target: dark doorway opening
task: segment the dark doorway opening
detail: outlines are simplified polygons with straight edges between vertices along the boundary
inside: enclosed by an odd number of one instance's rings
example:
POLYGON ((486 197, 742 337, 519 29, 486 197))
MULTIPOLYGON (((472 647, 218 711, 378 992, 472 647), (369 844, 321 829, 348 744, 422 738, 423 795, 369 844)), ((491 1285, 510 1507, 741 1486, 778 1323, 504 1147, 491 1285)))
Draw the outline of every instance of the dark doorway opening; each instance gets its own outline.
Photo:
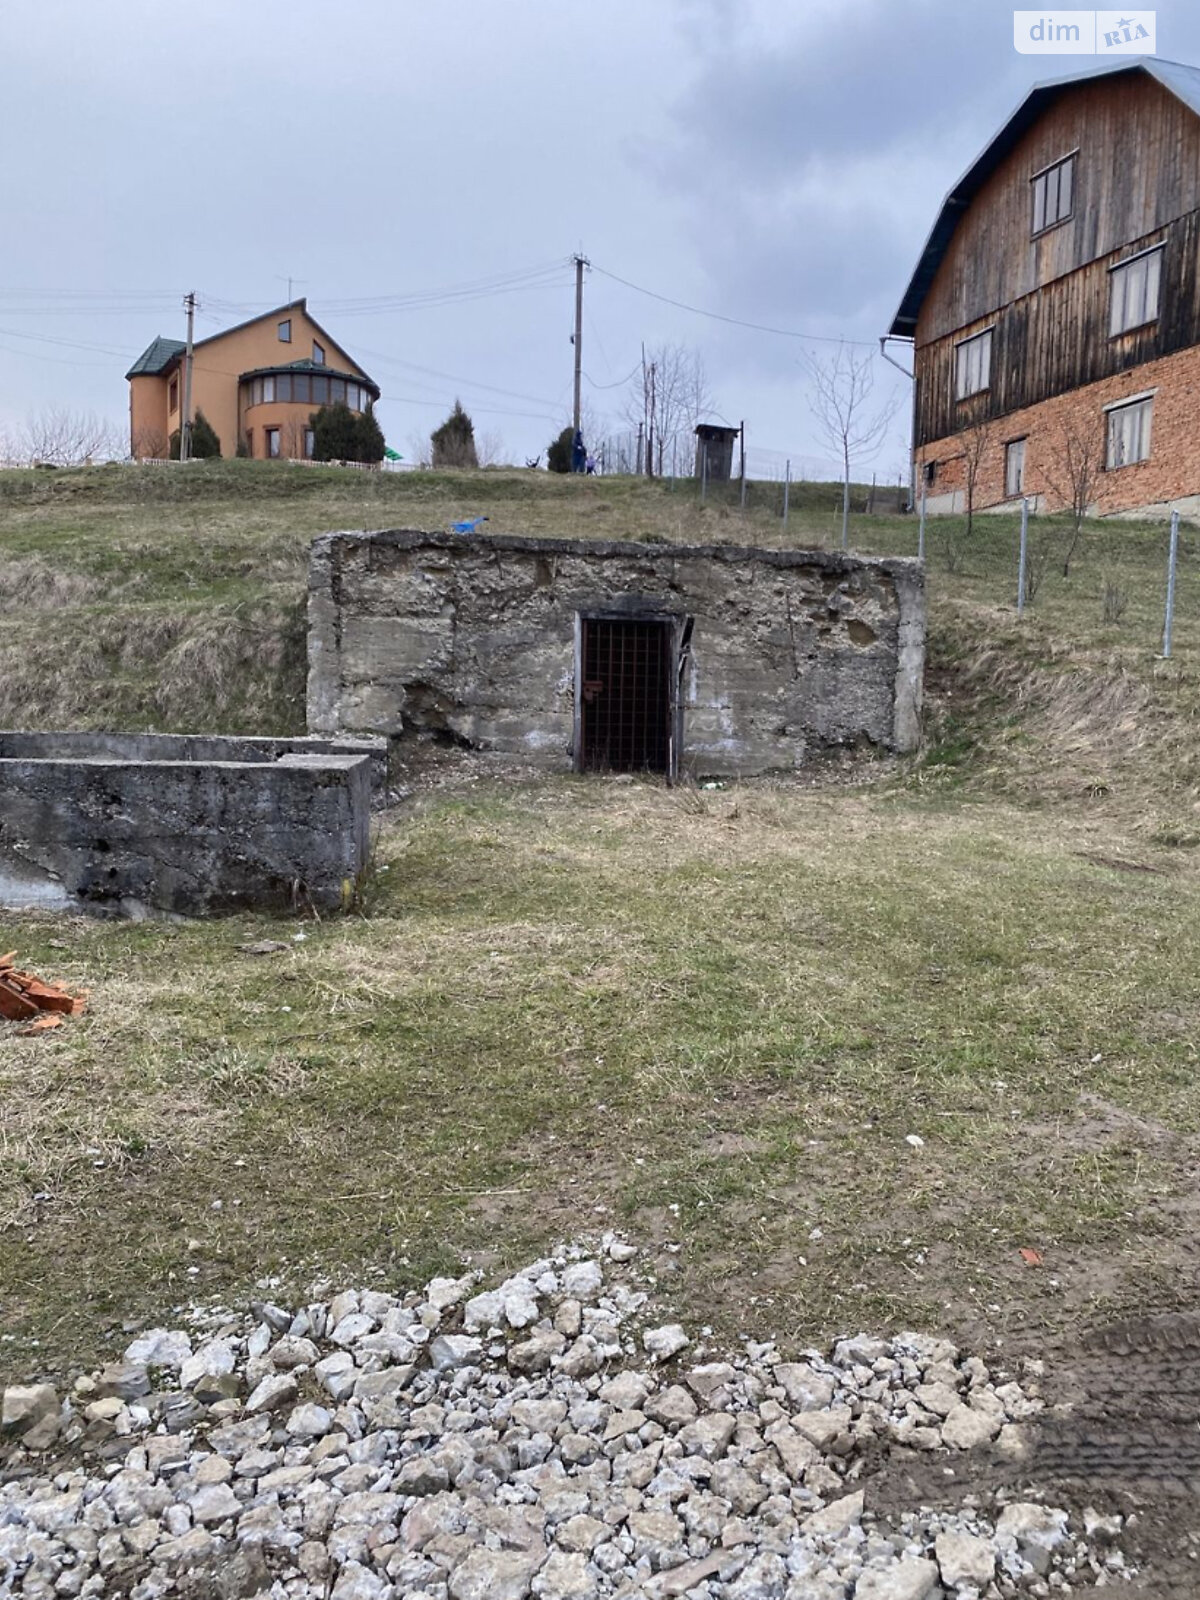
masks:
POLYGON ((581 771, 656 772, 671 775, 673 766, 672 620, 581 617, 578 683, 579 729, 576 764, 581 771))

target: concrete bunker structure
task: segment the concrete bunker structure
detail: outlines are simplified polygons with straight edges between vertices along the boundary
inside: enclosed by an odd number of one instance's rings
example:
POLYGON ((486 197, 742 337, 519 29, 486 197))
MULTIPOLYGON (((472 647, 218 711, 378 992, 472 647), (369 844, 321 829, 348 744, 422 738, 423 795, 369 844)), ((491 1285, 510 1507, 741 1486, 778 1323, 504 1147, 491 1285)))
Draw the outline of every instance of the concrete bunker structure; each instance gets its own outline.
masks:
POLYGON ((371 792, 387 768, 384 741, 249 738, 166 734, 0 732, 0 905, 139 917, 159 912, 192 915, 238 910, 336 909, 348 902, 368 859, 371 792))
POLYGON ((867 743, 896 752, 912 751, 919 741, 925 631, 924 570, 918 561, 806 550, 613 542, 393 530, 330 533, 314 541, 310 560, 308 726, 323 735, 431 732, 462 744, 514 755, 548 769, 653 771, 667 775, 735 775, 794 769, 819 749, 867 743))

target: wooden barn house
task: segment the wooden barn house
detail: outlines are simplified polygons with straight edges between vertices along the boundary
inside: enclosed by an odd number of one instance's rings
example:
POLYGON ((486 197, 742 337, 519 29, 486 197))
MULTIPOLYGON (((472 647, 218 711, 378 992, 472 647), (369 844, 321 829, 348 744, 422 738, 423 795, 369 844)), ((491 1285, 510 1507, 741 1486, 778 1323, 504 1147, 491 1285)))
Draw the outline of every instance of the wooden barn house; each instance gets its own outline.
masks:
POLYGON ((1036 508, 1057 510, 1081 501, 1093 515, 1200 511, 1200 68, 1146 57, 1036 86, 946 197, 889 332, 914 343, 914 475, 931 512, 1006 506, 1028 496, 1036 508))

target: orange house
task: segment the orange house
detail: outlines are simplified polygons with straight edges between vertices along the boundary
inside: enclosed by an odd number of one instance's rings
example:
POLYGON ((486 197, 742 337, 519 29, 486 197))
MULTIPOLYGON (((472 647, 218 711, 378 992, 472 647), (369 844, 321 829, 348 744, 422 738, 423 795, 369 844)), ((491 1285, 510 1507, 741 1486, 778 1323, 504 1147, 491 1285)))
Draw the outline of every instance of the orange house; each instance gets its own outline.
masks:
MULTIPOLYGON (((256 458, 310 459, 314 449, 309 417, 320 406, 341 401, 359 414, 380 397, 380 388, 310 314, 303 298, 193 344, 191 421, 202 411, 218 436, 223 457, 239 453, 256 458)), ((182 341, 157 337, 126 374, 130 387, 130 450, 135 459, 160 458, 168 455, 170 437, 182 424, 185 346, 182 341)))

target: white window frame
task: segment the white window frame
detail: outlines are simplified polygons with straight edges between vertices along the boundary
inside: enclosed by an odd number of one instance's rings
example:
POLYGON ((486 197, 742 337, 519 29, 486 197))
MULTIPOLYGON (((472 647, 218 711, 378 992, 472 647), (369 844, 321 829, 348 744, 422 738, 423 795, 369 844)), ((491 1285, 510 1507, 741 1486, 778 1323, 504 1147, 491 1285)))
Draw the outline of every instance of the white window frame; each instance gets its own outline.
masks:
POLYGON ((1005 442, 1005 497, 1011 499, 1023 497, 1025 490, 1025 472, 1027 436, 1005 442), (1017 467, 1016 473, 1012 472, 1014 463, 1017 467))
POLYGON ((993 325, 955 344, 954 381, 956 400, 961 401, 990 388, 990 372, 993 325))
POLYGON ((1115 402, 1105 407, 1106 420, 1106 470, 1117 470, 1147 461, 1151 454, 1154 390, 1115 402))
POLYGON ((1110 293, 1109 337, 1113 338, 1157 320, 1160 313, 1162 268, 1165 241, 1109 266, 1110 293))
POLYGON ((1074 214, 1075 166, 1078 149, 1051 163, 1031 177, 1032 215, 1031 237, 1035 237, 1071 218, 1074 214), (1065 205, 1063 201, 1063 172, 1067 174, 1065 205))

